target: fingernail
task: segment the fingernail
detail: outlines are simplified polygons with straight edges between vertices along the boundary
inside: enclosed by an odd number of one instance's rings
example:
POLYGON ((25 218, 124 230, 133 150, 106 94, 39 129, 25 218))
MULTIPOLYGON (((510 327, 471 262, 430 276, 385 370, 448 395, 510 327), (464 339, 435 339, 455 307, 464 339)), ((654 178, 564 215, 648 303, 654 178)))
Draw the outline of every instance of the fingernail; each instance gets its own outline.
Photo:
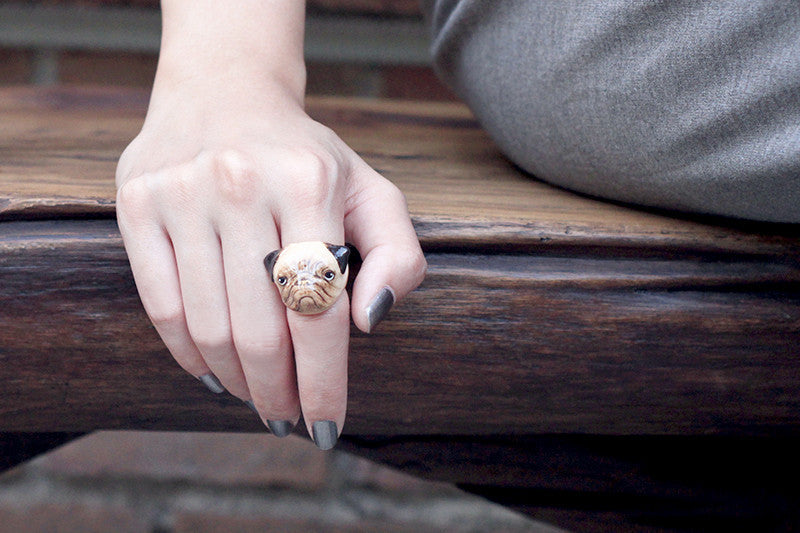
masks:
POLYGON ((386 286, 377 295, 368 306, 366 311, 369 325, 369 331, 371 332, 377 324, 381 322, 387 315, 395 301, 395 297, 391 288, 386 286))
POLYGON ((219 394, 225 392, 225 389, 222 385, 218 378, 211 373, 203 375, 198 378, 212 393, 219 394))
POLYGON ((282 438, 288 436, 292 432, 294 425, 290 421, 286 420, 267 420, 267 425, 270 429, 271 433, 277 437, 282 438))
POLYGON ((315 443, 321 450, 330 450, 336 445, 338 438, 338 432, 336 423, 332 421, 318 421, 313 423, 312 428, 312 436, 315 443))
POLYGON ((259 414, 252 400, 247 400, 249 401, 244 401, 245 405, 251 409, 251 410, 257 414, 259 414))

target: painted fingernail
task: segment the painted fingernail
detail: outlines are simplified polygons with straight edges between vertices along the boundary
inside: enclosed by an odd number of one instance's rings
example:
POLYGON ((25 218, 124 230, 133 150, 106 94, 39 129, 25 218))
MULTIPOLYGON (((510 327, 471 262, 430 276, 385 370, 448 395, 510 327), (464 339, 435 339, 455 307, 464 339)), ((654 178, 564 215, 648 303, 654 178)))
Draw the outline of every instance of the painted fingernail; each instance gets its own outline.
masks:
POLYGON ((338 438, 338 432, 336 423, 332 421, 318 421, 313 423, 312 428, 312 436, 315 443, 321 450, 330 450, 336 445, 338 438))
POLYGON ((294 425, 290 421, 286 420, 267 420, 267 425, 270 429, 271 433, 277 437, 282 438, 288 436, 292 432, 294 425))
POLYGON ((225 392, 225 389, 222 385, 218 378, 211 373, 203 375, 198 378, 212 393, 219 394, 225 392))
POLYGON ((377 324, 381 322, 387 315, 395 301, 395 297, 391 288, 386 286, 377 295, 368 306, 366 311, 369 325, 369 331, 371 332, 377 324))

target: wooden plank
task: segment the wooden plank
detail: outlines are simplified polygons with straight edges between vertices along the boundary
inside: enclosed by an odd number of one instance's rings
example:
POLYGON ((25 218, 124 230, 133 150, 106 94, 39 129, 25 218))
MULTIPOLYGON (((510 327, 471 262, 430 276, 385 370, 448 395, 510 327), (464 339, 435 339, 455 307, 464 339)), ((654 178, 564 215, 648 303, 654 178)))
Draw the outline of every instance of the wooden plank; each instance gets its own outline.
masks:
MULTIPOLYGON (((763 254, 800 257, 800 226, 764 225, 683 219, 606 203, 567 192, 529 178, 505 161, 465 107, 460 104, 393 102, 328 98, 308 100, 311 115, 331 127, 370 163, 404 191, 420 238, 428 248, 495 247, 547 253, 573 247, 630 255, 705 252, 763 254)), ((147 100, 147 92, 115 89, 62 88, 46 90, 0 89, 0 219, 32 219, 59 216, 114 216, 114 193, 113 178, 116 158, 141 127, 147 100)))
MULTIPOLYGON (((353 434, 506 435, 535 433, 658 434, 765 434, 800 431, 800 268, 795 262, 747 257, 720 258, 650 259, 511 254, 429 253, 430 274, 422 287, 401 303, 374 335, 352 334, 349 413, 345 431, 353 434)), ((114 220, 3 222, 0 243, 0 369, 5 392, 0 399, 0 431, 83 431, 101 428, 259 430, 251 414, 234 399, 210 395, 173 363, 141 309, 114 220)))

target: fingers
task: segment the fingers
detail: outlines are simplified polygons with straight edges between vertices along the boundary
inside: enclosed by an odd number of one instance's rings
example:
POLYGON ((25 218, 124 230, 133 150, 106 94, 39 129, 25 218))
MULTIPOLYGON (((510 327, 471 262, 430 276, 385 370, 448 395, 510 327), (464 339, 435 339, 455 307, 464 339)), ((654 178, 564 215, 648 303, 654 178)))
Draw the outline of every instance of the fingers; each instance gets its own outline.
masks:
POLYGON ((310 433, 320 448, 333 448, 344 424, 347 400, 347 362, 351 303, 344 292, 328 310, 316 315, 303 315, 285 308, 262 263, 269 251, 297 242, 314 240, 343 245, 346 233, 365 259, 354 287, 352 317, 359 329, 371 332, 395 302, 421 283, 426 265, 401 192, 358 159, 346 162, 312 156, 299 165, 275 164, 266 176, 249 166, 241 172, 220 172, 217 164, 190 172, 186 180, 173 182, 172 196, 147 190, 148 180, 138 178, 121 185, 118 204, 120 225, 142 299, 161 336, 180 365, 197 377, 213 373, 231 393, 254 405, 275 434, 287 433, 302 413, 310 433), (195 175, 216 177, 198 184, 195 175), (202 195, 203 183, 212 185, 202 195))
POLYGON ((278 296, 263 265, 263 260, 267 253, 279 247, 279 240, 272 217, 244 210, 237 213, 231 212, 220 221, 220 232, 233 342, 242 368, 253 403, 273 433, 279 436, 286 436, 296 424, 300 415, 300 408, 290 334, 287 326, 285 309, 278 296))
POLYGON ((349 305, 347 294, 343 293, 331 308, 319 315, 301 315, 295 311, 287 310, 288 320, 294 347, 298 388, 304 417, 309 433, 320 448, 329 449, 335 445, 344 425, 347 400, 347 361, 349 338, 349 305))
POLYGON ((365 164, 358 166, 353 176, 355 192, 344 221, 346 233, 364 258, 362 266, 353 288, 352 311, 353 321, 359 329, 368 333, 385 317, 394 303, 418 286, 423 280, 427 265, 409 216, 404 196, 397 188, 365 164))
MULTIPOLYGON (((332 307, 322 313, 314 315, 302 315, 292 310, 286 310, 294 351, 298 389, 304 419, 309 433, 320 448, 328 449, 334 446, 344 425, 347 399, 347 360, 349 337, 349 303, 346 293, 342 293, 332 307)), ((336 244, 344 244, 344 230, 342 225, 343 209, 342 202, 334 199, 341 196, 333 192, 329 192, 316 198, 307 198, 305 202, 294 203, 292 208, 279 212, 282 247, 292 243, 308 241, 320 241, 336 244)), ((328 190, 318 183, 315 188, 318 192, 328 190)))
POLYGON ((197 348, 210 369, 228 391, 242 400, 250 400, 250 395, 234 344, 228 302, 220 239, 210 224, 188 222, 187 217, 181 217, 181 224, 167 221, 167 229, 172 239, 180 280, 181 293, 188 330, 197 348))
POLYGON ((166 346, 180 366, 195 377, 200 378, 215 392, 223 391, 214 379, 210 369, 192 340, 186 323, 177 267, 173 248, 165 230, 151 209, 151 205, 141 184, 136 183, 120 189, 117 202, 117 212, 118 222, 142 304, 166 346))

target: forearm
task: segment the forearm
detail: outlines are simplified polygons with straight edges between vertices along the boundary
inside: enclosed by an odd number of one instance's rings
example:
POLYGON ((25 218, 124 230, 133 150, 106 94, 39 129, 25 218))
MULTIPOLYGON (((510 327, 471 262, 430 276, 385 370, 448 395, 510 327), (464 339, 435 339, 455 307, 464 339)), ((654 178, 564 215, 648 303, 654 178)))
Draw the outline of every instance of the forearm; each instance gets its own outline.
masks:
POLYGON ((305 67, 303 57, 305 2, 301 0, 254 0, 231 2, 221 2, 217 0, 162 0, 163 32, 155 91, 165 85, 171 89, 182 84, 200 85, 211 90, 232 89, 247 91, 252 89, 268 93, 278 90, 302 104, 305 87, 305 67))

